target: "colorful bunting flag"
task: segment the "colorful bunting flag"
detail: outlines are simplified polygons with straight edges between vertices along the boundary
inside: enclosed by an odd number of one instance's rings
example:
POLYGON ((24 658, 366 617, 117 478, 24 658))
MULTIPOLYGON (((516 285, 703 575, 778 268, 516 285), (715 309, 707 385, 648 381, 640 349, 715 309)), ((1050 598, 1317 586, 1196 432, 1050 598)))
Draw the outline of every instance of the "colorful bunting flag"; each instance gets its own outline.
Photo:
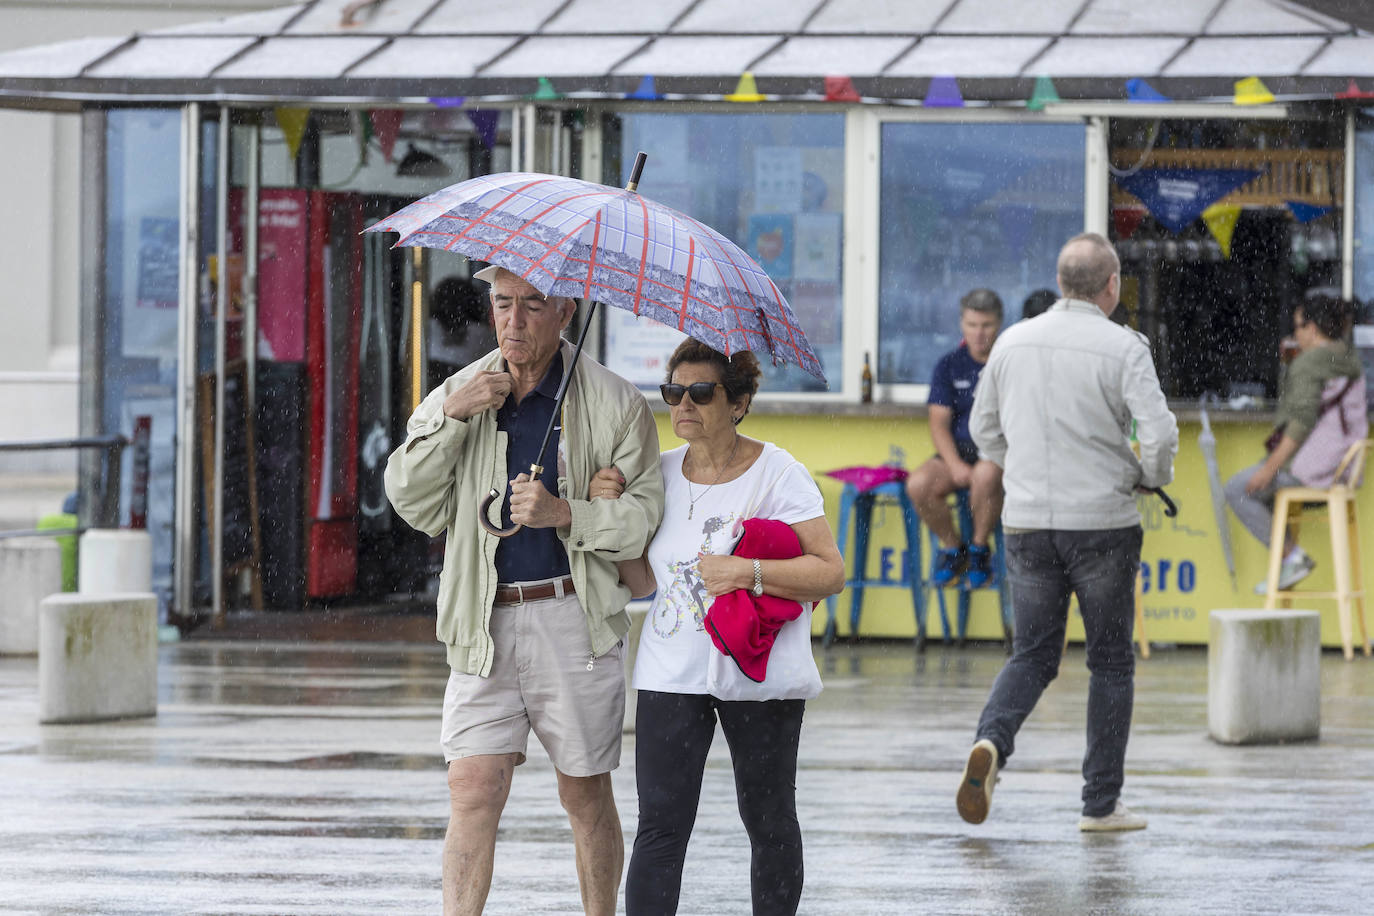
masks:
POLYGON ((947 75, 938 75, 932 78, 923 101, 924 107, 964 107, 964 102, 955 77, 947 75))
POLYGON ((1159 168, 1142 170, 1128 176, 1114 178, 1117 184, 1138 198, 1160 224, 1175 233, 1182 231, 1209 207, 1237 189, 1249 183, 1262 174, 1262 170, 1244 169, 1207 169, 1159 168))
POLYGON ((1233 204, 1214 204, 1202 212, 1202 217, 1208 229, 1220 246, 1223 256, 1228 260, 1231 256, 1231 246, 1235 227, 1242 209, 1241 205, 1233 204))
POLYGON ((1284 202, 1298 222, 1305 224, 1321 217, 1332 211, 1332 206, 1320 206, 1292 200, 1284 202))
POLYGON ((862 100, 850 76, 838 75, 824 77, 825 100, 831 102, 839 102, 856 103, 862 100))
POLYGON ((556 90, 550 80, 546 77, 539 77, 537 89, 530 97, 532 100, 541 101, 549 101, 562 99, 564 96, 556 90))
POLYGON ((626 96, 628 99, 651 100, 663 99, 662 95, 658 93, 656 89, 654 76, 650 74, 646 74, 642 78, 636 90, 626 96))
POLYGON ((1118 240, 1125 240, 1131 237, 1145 217, 1147 210, 1141 207, 1115 207, 1112 211, 1113 227, 1115 231, 1115 235, 1118 240))
POLYGON ((1027 110, 1042 111, 1047 104, 1060 102, 1061 100, 1050 77, 1046 75, 1042 75, 1036 78, 1031 98, 1027 102, 1027 110))
POLYGON ((370 120, 372 131, 376 137, 385 160, 388 164, 393 161, 393 154, 403 117, 403 111, 396 109, 378 109, 370 112, 370 120))
POLYGON ((488 151, 493 151, 496 143, 500 114, 499 110, 474 109, 467 112, 468 117, 476 131, 480 141, 488 151))
POLYGON ((429 97, 429 102, 437 108, 457 108, 462 106, 466 99, 463 95, 453 97, 429 97))
POLYGON ((1153 103, 1168 102, 1173 100, 1158 91, 1143 79, 1134 78, 1127 81, 1126 88, 1128 101, 1140 103, 1153 103))
POLYGON ((1250 77, 1235 82, 1234 105, 1257 105, 1275 102, 1275 97, 1258 77, 1250 77))
POLYGON ((724 96, 725 100, 731 102, 759 102, 764 100, 764 96, 758 92, 754 75, 749 71, 745 71, 740 77, 734 92, 724 96))
POLYGON ((306 128, 310 113, 309 108, 281 107, 276 107, 273 112, 287 144, 289 156, 293 161, 296 157, 306 128))
POLYGON ((1347 88, 1343 91, 1335 95, 1335 99, 1348 100, 1363 100, 1374 99, 1374 91, 1366 91, 1360 90, 1355 80, 1349 79, 1347 88))

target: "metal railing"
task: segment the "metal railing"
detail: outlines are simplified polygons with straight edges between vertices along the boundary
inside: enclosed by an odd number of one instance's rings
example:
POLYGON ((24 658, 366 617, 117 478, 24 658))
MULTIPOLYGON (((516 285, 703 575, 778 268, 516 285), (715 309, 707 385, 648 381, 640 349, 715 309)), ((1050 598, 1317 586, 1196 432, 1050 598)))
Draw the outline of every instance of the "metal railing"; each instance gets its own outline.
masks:
POLYGON ((0 531, 0 539, 40 536, 53 536, 79 534, 90 528, 117 527, 119 519, 119 477, 123 450, 131 441, 121 434, 101 436, 15 442, 0 442, 0 454, 15 452, 78 449, 101 449, 101 457, 98 483, 89 510, 89 523, 73 529, 25 529, 0 531))

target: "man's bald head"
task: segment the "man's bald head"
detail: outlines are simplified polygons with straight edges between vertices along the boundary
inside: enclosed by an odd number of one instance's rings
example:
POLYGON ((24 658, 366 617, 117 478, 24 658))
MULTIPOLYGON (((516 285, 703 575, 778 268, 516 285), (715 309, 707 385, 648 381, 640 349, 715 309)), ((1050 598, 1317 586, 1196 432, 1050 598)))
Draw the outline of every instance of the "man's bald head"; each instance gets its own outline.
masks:
MULTIPOLYGON (((1103 305, 1097 300, 1107 293, 1112 277, 1120 272, 1119 258, 1110 242, 1098 233, 1083 233, 1069 240, 1061 250, 1057 264, 1058 283, 1064 296, 1103 305)), ((1112 302, 1107 312, 1117 304, 1112 302)))

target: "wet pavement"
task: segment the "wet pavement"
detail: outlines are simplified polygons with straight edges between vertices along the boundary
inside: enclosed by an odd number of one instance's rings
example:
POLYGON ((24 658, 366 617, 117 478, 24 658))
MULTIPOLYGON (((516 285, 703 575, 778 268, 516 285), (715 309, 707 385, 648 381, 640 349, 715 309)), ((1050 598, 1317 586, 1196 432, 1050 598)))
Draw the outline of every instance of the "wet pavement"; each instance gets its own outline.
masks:
MULTIPOLYGON (((1324 653, 1321 740, 1288 746, 1224 747, 1206 737, 1206 652, 1160 650, 1138 665, 1136 720, 1129 752, 1125 800, 1151 819, 1146 832, 1087 836, 1076 831, 1086 683, 1081 647, 1070 648, 1061 674, 1025 727, 984 826, 966 825, 954 812, 954 790, 978 711, 1004 656, 996 646, 914 652, 908 642, 817 648, 827 687, 807 709, 798 782, 807 861, 804 914, 1011 913, 1341 913, 1364 910, 1374 869, 1374 665, 1324 653)), ((0 913, 207 914, 435 913, 439 908, 439 856, 448 807, 436 732, 446 670, 437 645, 370 642, 298 643, 195 640, 161 647, 158 717, 85 726, 38 726, 36 659, 0 657, 0 913)), ((488 914, 579 913, 570 837, 547 759, 533 742, 529 762, 519 769, 502 828, 488 914)), ((684 881, 683 914, 747 914, 748 847, 738 818, 724 741, 716 740, 684 881)), ((634 830, 633 737, 627 735, 624 764, 614 778, 628 843, 634 830)))

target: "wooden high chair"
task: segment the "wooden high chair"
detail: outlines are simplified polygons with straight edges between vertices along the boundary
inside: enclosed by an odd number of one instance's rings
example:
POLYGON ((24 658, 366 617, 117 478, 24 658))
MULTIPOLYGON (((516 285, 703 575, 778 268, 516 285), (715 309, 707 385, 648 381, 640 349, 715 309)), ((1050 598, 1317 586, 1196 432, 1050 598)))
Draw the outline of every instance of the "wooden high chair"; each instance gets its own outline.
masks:
POLYGON ((1334 599, 1337 604, 1338 618, 1345 659, 1353 659, 1351 612, 1352 603, 1357 608, 1363 653, 1369 657, 1371 648, 1366 630, 1356 504, 1357 488, 1361 480, 1367 450, 1372 440, 1366 439, 1353 443, 1343 457, 1337 469, 1333 485, 1326 489, 1307 487, 1287 487, 1278 489, 1275 496, 1270 546, 1265 609, 1274 609, 1281 600, 1283 607, 1289 607, 1293 597, 1334 599), (1331 539, 1335 591, 1279 590, 1278 584, 1287 533, 1296 542, 1304 509, 1310 506, 1327 508, 1331 539))

